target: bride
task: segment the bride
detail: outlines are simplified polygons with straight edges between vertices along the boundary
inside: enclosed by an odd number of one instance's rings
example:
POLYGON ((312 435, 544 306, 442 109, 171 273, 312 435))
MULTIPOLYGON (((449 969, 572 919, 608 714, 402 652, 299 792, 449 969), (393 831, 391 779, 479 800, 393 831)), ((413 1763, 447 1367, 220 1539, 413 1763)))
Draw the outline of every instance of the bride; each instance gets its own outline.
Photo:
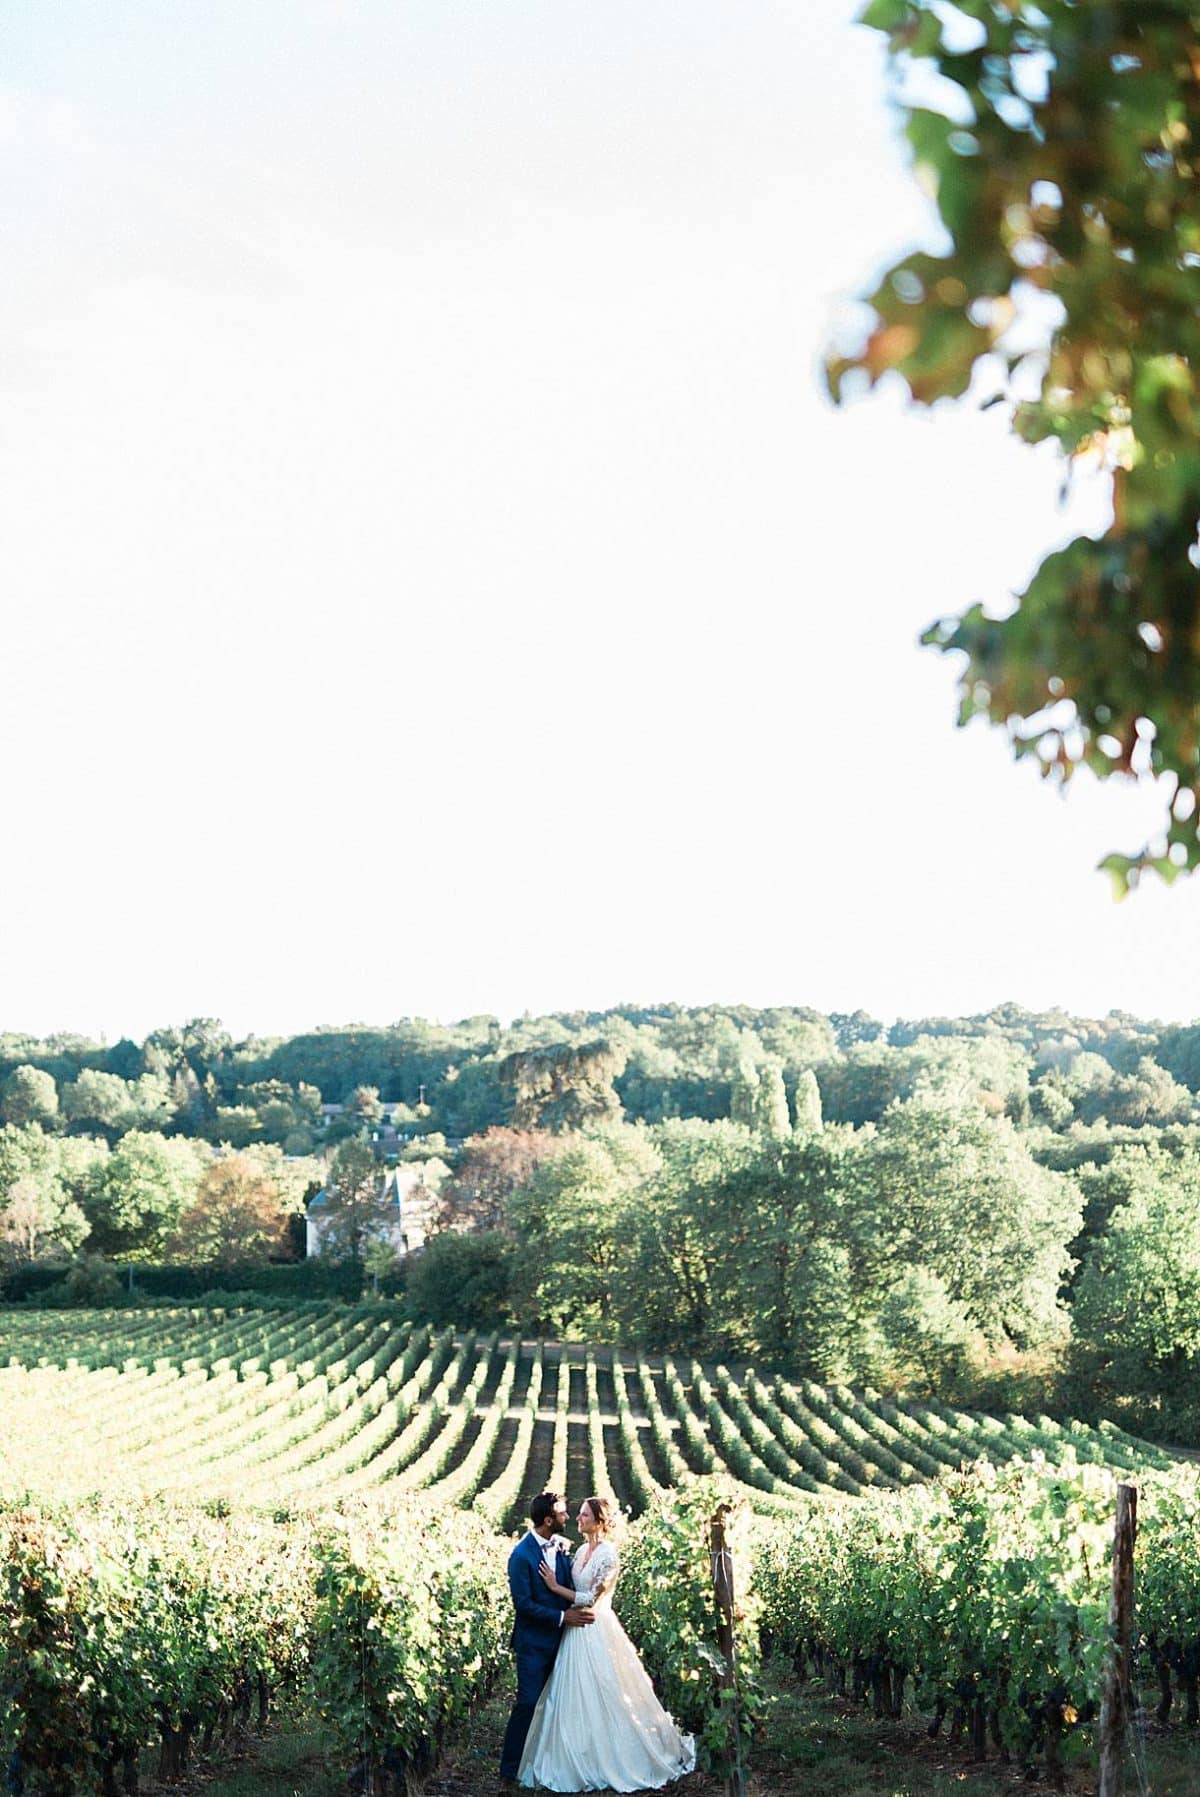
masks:
POLYGON ((585 1541, 572 1562, 573 1589, 559 1584, 544 1566, 539 1573, 548 1589, 580 1606, 592 1606, 597 1620, 592 1627, 570 1629, 563 1637, 550 1678, 538 1700, 520 1763, 518 1782, 523 1788, 568 1792, 610 1789, 619 1793, 658 1789, 692 1771, 696 1761, 692 1737, 681 1734, 659 1702, 634 1647, 612 1609, 612 1593, 619 1571, 618 1554, 609 1537, 613 1512, 607 1500, 592 1495, 581 1506, 577 1522, 585 1541))

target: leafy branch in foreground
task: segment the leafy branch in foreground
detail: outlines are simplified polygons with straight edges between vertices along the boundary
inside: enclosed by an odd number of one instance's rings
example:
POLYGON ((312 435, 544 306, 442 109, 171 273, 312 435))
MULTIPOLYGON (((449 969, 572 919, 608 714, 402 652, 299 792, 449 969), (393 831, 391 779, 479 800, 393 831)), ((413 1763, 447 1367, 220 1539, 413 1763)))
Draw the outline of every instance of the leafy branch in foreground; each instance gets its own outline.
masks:
POLYGON ((1195 303, 1200 246, 1200 55, 1196 47, 1200 8, 1186 0, 1116 0, 1102 7, 1059 0, 870 0, 861 21, 886 34, 917 170, 933 194, 951 246, 944 253, 915 252, 890 269, 869 302, 875 317, 861 347, 829 363, 830 389, 840 398, 854 373, 873 384, 894 370, 921 404, 961 396, 996 375, 989 401, 1037 389, 1014 406, 1014 430, 1030 443, 1055 440, 1069 458, 1087 457, 1112 473, 1114 516, 1100 538, 1079 537, 1041 563, 1010 617, 990 618, 978 605, 929 629, 925 643, 966 653, 959 722, 982 716, 1007 729, 1016 756, 1036 756, 1045 775, 1064 783, 1081 764, 1098 776, 1163 777, 1169 805, 1161 832, 1135 855, 1113 854, 1104 863, 1121 893, 1148 867, 1169 881, 1200 863, 1200 314, 1195 303))

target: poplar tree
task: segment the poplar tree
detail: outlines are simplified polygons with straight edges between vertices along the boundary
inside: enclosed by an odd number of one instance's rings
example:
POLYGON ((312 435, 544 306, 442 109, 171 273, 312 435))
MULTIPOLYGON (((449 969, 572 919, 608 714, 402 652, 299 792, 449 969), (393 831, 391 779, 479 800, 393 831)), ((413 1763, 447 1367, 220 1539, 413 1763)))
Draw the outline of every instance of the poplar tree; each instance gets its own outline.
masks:
POLYGON ((754 1124, 759 1133, 768 1140, 783 1141, 791 1134, 791 1122, 781 1062, 773 1060, 767 1063, 760 1076, 755 1101, 754 1124))
POLYGON ((823 1127, 823 1115, 820 1088, 814 1071, 810 1068, 802 1071, 797 1082, 794 1103, 795 1116, 794 1133, 798 1136, 820 1133, 823 1127))

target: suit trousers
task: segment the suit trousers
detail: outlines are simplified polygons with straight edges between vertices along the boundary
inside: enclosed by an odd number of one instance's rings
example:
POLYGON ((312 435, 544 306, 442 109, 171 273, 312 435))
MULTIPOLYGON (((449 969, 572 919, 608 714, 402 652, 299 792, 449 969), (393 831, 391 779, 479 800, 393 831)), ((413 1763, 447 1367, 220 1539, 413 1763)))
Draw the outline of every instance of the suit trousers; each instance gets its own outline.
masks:
POLYGON ((518 1774, 521 1756, 537 1702, 552 1670, 559 1646, 559 1634, 552 1635, 547 1630, 545 1641, 523 1639, 516 1652, 517 1697, 506 1729, 500 1763, 500 1775, 515 1779, 518 1774))

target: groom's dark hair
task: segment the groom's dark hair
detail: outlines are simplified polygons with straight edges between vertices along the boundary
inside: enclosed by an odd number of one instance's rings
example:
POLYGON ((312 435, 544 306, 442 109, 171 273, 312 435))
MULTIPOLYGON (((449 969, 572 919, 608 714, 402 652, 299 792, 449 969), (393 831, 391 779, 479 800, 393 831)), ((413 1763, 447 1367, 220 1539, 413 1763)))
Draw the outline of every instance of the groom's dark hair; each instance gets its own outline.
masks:
POLYGON ((535 1527, 539 1527, 554 1514, 555 1509, 560 1499, 560 1494, 547 1492, 534 1497, 531 1503, 529 1513, 531 1520, 535 1527))

